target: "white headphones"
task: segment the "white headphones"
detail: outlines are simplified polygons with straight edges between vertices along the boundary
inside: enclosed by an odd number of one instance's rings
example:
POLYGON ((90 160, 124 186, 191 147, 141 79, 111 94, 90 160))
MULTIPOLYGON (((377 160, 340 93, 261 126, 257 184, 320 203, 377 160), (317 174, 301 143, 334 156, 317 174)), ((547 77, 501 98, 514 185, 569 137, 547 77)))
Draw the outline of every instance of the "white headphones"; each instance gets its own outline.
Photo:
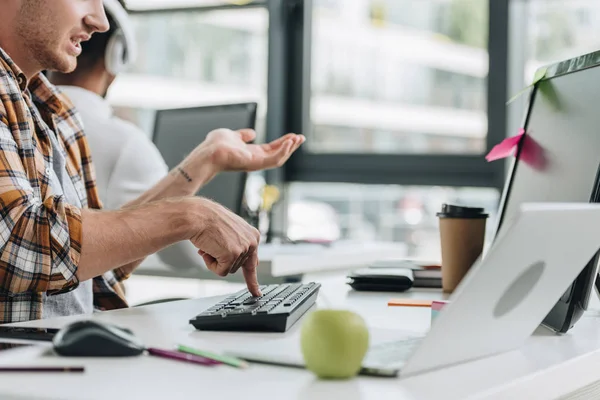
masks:
POLYGON ((105 64, 106 68, 112 75, 116 75, 123 71, 128 67, 132 65, 136 58, 137 54, 137 48, 132 25, 128 14, 118 0, 103 0, 106 12, 112 17, 116 24, 116 30, 110 38, 107 44, 105 55, 105 64))

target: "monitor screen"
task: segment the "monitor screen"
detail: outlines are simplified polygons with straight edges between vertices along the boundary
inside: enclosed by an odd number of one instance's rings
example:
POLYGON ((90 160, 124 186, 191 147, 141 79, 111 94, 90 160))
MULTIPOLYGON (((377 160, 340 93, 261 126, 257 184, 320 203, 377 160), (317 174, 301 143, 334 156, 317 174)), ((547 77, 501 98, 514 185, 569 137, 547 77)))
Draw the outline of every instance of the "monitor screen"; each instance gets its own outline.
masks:
MULTIPOLYGON (((597 104, 598 89, 589 82, 600 82, 600 68, 589 68, 563 73, 556 66, 550 69, 546 79, 540 82, 532 94, 524 126, 526 133, 520 143, 518 152, 509 174, 500 207, 496 236, 501 235, 513 219, 520 204, 527 202, 598 202, 597 179, 600 162, 600 115, 597 104)), ((592 260, 573 285, 571 285, 544 322, 559 331, 565 331, 571 327, 578 317, 576 308, 585 309, 594 285, 597 270, 596 261, 592 260)), ((584 266, 572 266, 579 269, 584 266)))
MULTIPOLYGON (((175 167, 197 146, 204 141, 210 131, 220 128, 226 128, 234 130, 255 127, 257 103, 244 103, 192 108, 161 110, 157 111, 154 126, 154 135, 153 140, 170 169, 175 167)), ((211 199, 240 215, 242 211, 243 197, 247 174, 243 172, 225 172, 218 175, 200 190, 197 194, 211 199)))

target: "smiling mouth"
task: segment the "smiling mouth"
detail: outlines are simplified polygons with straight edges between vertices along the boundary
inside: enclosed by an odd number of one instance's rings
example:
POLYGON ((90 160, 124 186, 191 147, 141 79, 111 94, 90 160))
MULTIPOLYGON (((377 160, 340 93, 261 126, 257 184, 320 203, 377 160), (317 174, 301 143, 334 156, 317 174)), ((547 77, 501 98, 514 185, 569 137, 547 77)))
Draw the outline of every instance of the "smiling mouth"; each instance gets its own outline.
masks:
POLYGON ((81 39, 77 38, 75 39, 71 39, 71 43, 77 48, 80 49, 81 47, 81 39))

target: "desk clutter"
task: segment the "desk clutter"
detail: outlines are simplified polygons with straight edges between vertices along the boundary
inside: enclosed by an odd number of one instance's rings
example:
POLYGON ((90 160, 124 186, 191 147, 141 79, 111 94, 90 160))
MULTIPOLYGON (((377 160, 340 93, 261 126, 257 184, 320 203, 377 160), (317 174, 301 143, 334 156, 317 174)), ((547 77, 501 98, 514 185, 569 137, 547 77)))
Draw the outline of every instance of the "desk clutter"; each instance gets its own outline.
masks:
MULTIPOLYGON (((57 355, 64 357, 133 357, 146 355, 206 366, 227 365, 238 368, 248 368, 248 363, 240 358, 208 351, 181 344, 176 345, 174 349, 167 349, 148 347, 128 329, 94 319, 86 319, 69 324, 60 329, 40 328, 0 327, 0 338, 42 342, 51 342, 53 350, 57 355)), ((321 285, 317 283, 260 286, 262 297, 253 297, 245 288, 216 303, 189 321, 196 329, 210 331, 286 332, 314 305, 321 285)), ((61 372, 82 372, 83 368, 77 367, 62 368, 61 372)))
MULTIPOLYGON (((87 319, 69 324, 61 329, 21 329, 15 331, 15 339, 27 335, 29 340, 39 342, 51 341, 53 351, 56 355, 67 358, 101 357, 118 358, 126 358, 146 355, 210 367, 220 365, 227 365, 243 369, 248 367, 248 363, 234 357, 219 354, 183 345, 178 345, 173 349, 165 349, 145 346, 129 329, 93 319, 87 319), (39 335, 36 339, 35 334, 39 335)), ((0 372, 19 372, 80 373, 85 372, 85 367, 77 365, 78 366, 58 366, 54 367, 42 366, 20 366, 0 367, 0 372)), ((4 350, 26 346, 33 346, 35 343, 0 343, 0 349, 4 350)), ((5 338, 11 337, 5 334, 5 338)))
POLYGON ((83 320, 68 325, 59 331, 52 340, 53 348, 58 355, 68 357, 126 357, 139 356, 145 354, 158 357, 197 364, 205 366, 213 366, 222 363, 206 354, 201 355, 190 352, 188 347, 180 350, 170 350, 151 347, 147 347, 128 329, 95 320, 83 320))
POLYGON ((358 291, 379 291, 402 292, 414 287, 429 288, 442 288, 445 293, 452 293, 477 259, 481 256, 484 247, 486 224, 488 215, 483 208, 467 207, 448 204, 443 204, 441 210, 437 215, 439 219, 439 231, 441 247, 442 262, 429 261, 413 259, 382 259, 373 263, 369 267, 356 270, 347 275, 347 283, 354 289, 358 291))
MULTIPOLYGON (((193 347, 189 345, 179 344, 172 349, 165 349, 146 346, 130 329, 94 319, 88 319, 74 322, 56 330, 36 329, 17 332, 17 336, 27 334, 32 342, 33 330, 38 330, 37 342, 51 342, 53 352, 60 357, 72 359, 93 358, 116 358, 123 359, 135 357, 151 356, 209 367, 224 365, 246 370, 250 364, 244 359, 228 354, 222 354, 193 347)), ((323 379, 347 379, 358 374, 384 376, 381 372, 377 374, 362 368, 362 362, 369 345, 369 332, 363 319, 357 314, 344 310, 318 310, 307 314, 302 323, 300 343, 306 369, 323 379), (330 344, 341 341, 345 342, 345 346, 334 346, 330 344)), ((0 366, 0 372, 16 372, 81 373, 85 372, 85 367, 81 365, 69 366, 0 366)), ((6 343, 0 344, 0 348, 8 349, 24 346, 33 346, 33 343, 27 344, 6 343)), ((282 363, 276 363, 281 366, 292 366, 282 363)), ((266 363, 258 358, 257 363, 266 363)))

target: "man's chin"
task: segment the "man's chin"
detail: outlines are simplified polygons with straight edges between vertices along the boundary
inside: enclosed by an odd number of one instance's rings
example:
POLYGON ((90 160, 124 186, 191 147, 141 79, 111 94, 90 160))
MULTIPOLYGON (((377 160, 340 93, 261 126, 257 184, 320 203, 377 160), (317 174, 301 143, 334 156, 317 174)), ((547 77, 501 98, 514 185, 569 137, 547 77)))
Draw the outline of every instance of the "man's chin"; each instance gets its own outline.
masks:
POLYGON ((64 55, 61 57, 54 57, 49 64, 46 69, 57 72, 61 73, 66 74, 73 72, 76 68, 77 64, 77 58, 73 56, 68 55, 64 55))

